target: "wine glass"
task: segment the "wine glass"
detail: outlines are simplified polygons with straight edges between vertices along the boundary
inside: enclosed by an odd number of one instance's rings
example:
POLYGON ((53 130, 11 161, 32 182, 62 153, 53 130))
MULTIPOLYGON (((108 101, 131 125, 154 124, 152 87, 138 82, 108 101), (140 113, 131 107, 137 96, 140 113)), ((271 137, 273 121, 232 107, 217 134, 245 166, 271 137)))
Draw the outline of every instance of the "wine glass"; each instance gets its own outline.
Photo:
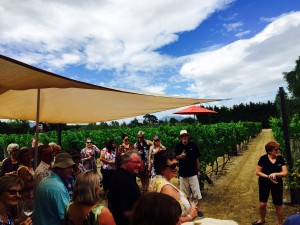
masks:
POLYGON ((23 213, 27 216, 29 217, 33 212, 34 210, 34 201, 32 200, 28 200, 24 201, 23 209, 23 213))

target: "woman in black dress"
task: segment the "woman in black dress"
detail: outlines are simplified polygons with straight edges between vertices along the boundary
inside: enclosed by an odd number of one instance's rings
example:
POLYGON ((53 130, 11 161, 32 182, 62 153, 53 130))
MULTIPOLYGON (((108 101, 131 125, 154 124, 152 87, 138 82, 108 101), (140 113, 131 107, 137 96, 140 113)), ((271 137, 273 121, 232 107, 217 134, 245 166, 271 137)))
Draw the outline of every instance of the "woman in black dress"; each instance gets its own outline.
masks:
POLYGON ((260 157, 256 170, 256 174, 259 178, 258 177, 259 191, 259 201, 260 201, 259 205, 260 219, 251 224, 256 225, 264 224, 265 222, 266 210, 266 206, 268 199, 270 191, 271 191, 272 199, 275 206, 276 211, 278 220, 278 225, 283 225, 283 210, 282 206, 283 192, 283 183, 282 178, 287 176, 288 172, 286 164, 284 159, 279 153, 279 145, 276 141, 271 141, 265 145, 266 154, 260 157))

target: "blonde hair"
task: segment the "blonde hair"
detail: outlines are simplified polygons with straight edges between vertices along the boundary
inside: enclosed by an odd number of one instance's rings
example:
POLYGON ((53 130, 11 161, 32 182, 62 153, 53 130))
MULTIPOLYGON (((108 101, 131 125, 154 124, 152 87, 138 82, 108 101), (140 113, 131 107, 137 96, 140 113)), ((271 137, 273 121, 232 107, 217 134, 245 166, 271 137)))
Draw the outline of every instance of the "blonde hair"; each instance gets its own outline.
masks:
POLYGON ((11 151, 16 149, 19 150, 19 145, 15 143, 12 143, 7 146, 7 151, 10 156, 11 152, 11 151))
POLYGON ((98 173, 91 170, 88 170, 78 175, 78 177, 76 178, 73 196, 72 195, 73 202, 78 203, 90 205, 94 205, 100 202, 100 184, 101 178, 99 174, 98 173))
POLYGON ((142 131, 140 131, 136 134, 139 136, 144 136, 145 133, 142 131))

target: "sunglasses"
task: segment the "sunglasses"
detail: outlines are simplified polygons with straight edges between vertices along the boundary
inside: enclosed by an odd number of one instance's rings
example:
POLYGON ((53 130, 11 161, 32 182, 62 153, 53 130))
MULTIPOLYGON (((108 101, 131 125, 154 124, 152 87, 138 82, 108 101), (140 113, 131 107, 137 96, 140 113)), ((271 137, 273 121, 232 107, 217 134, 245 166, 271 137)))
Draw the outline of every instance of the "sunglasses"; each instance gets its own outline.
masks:
POLYGON ((88 144, 93 143, 91 142, 85 142, 88 144))
POLYGON ((7 189, 9 190, 5 190, 11 195, 16 195, 18 193, 20 195, 24 194, 23 193, 23 190, 7 189))
POLYGON ((142 162, 140 161, 128 160, 128 162, 131 162, 137 165, 141 165, 142 162))
POLYGON ((179 163, 177 162, 178 163, 174 163, 170 165, 166 165, 166 167, 168 167, 172 169, 173 170, 175 170, 178 166, 179 168, 179 163))
POLYGON ((273 150, 278 151, 280 150, 280 148, 276 148, 273 150))
POLYGON ((124 141, 128 141, 130 139, 126 138, 125 137, 124 141))

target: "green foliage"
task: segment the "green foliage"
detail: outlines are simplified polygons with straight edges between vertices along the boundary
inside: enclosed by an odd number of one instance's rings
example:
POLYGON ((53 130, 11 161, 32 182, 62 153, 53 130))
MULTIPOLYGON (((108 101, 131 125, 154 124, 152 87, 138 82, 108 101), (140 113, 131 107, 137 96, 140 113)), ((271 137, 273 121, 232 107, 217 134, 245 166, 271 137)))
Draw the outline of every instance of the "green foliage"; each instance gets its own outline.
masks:
POLYGON ((293 137, 300 138, 300 118, 299 114, 295 114, 292 119, 289 126, 290 132, 290 136, 293 137))
POLYGON ((296 98, 300 99, 300 56, 297 61, 296 59, 296 64, 295 69, 289 72, 285 72, 283 73, 284 77, 288 84, 288 89, 290 93, 291 93, 294 98, 296 98))
POLYGON ((273 134, 275 140, 280 144, 281 153, 285 158, 286 156, 285 145, 284 140, 284 136, 282 128, 282 120, 281 118, 277 118, 274 117, 270 118, 270 124, 273 134))
POLYGON ((299 158, 293 166, 293 169, 290 171, 290 175, 287 177, 286 182, 289 187, 296 188, 300 188, 300 160, 299 158))
POLYGON ((24 120, 9 120, 8 122, 4 122, 0 121, 0 135, 1 133, 4 134, 23 134, 29 132, 33 132, 29 125, 29 122, 24 120))
POLYGON ((158 124, 158 119, 155 115, 147 114, 143 116, 144 120, 143 123, 146 124, 158 124))
MULTIPOLYGON (((284 136, 282 128, 282 119, 280 118, 276 118, 272 117, 271 119, 270 117, 270 123, 273 133, 275 140, 280 144, 281 152, 286 158, 285 144, 284 141, 284 136)), ((289 124, 288 128, 289 130, 289 136, 291 137, 300 138, 300 119, 299 114, 295 114, 292 118, 290 123, 289 124)))
MULTIPOLYGON (((145 132, 145 138, 151 140, 155 135, 159 135, 162 141, 162 144, 166 146, 166 149, 173 150, 179 141, 178 135, 181 129, 186 129, 190 134, 192 139, 198 144, 200 151, 201 166, 205 169, 207 165, 212 165, 217 157, 228 154, 235 149, 236 145, 245 140, 248 140, 250 136, 256 136, 261 130, 261 124, 252 122, 240 122, 236 123, 223 123, 208 125, 194 124, 178 125, 174 126, 170 125, 163 125, 144 127, 122 127, 111 129, 106 129, 80 130, 74 131, 70 130, 62 131, 62 149, 65 151, 71 149, 79 151, 85 146, 85 140, 89 138, 100 148, 104 147, 105 143, 110 139, 114 139, 117 144, 122 144, 121 136, 123 132, 129 136, 130 143, 135 143, 137 139, 137 133, 141 130, 145 132)), ((2 152, 1 157, 2 159, 4 157, 3 153, 9 143, 17 143, 21 146, 29 146, 33 137, 33 134, 25 134, 21 135, 15 134, 8 135, 3 133, 0 137, 0 148, 2 152)), ((57 138, 56 131, 51 131, 40 134, 39 142, 48 143, 52 141, 56 142, 57 138)))

